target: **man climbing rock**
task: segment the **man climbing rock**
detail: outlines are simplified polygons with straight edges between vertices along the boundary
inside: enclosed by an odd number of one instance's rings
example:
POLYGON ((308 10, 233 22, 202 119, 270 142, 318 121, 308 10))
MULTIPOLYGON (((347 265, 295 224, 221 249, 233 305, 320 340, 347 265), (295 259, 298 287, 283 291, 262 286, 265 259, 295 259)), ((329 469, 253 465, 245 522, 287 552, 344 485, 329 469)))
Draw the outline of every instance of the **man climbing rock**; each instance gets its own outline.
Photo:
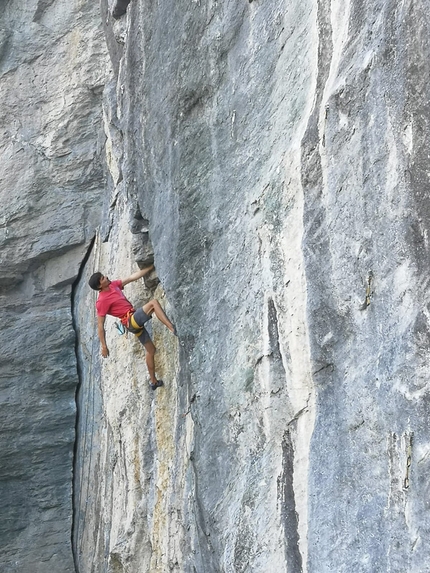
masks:
POLYGON ((93 274, 89 280, 89 286, 99 292, 96 307, 98 319, 98 334, 101 344, 101 354, 105 359, 110 355, 106 342, 104 325, 107 314, 120 319, 121 323, 131 332, 136 335, 140 342, 144 345, 146 352, 146 362, 151 381, 151 386, 154 390, 163 385, 163 381, 155 378, 155 362, 154 357, 156 348, 144 326, 153 314, 176 336, 176 329, 167 317, 158 301, 154 299, 150 301, 141 308, 135 310, 133 306, 124 295, 123 290, 124 286, 141 278, 153 270, 155 266, 151 265, 131 275, 126 279, 110 281, 108 277, 99 272, 93 274))

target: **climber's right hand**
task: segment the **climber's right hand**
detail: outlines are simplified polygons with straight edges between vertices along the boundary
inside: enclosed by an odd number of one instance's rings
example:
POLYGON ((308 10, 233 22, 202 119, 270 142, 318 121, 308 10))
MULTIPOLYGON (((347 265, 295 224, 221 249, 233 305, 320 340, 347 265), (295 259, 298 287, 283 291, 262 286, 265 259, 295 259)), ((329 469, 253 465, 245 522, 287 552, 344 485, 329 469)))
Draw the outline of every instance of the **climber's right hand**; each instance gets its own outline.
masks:
POLYGON ((109 351, 107 346, 102 346, 101 349, 101 353, 104 358, 107 358, 109 355, 109 351))

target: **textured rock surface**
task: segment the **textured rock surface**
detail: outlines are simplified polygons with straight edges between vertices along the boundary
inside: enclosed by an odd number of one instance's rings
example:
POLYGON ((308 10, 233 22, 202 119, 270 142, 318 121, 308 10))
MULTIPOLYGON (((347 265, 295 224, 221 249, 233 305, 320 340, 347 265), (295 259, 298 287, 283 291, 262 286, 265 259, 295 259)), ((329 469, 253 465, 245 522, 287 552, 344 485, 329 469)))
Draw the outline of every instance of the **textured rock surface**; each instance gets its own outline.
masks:
MULTIPOLYGON (((108 109, 116 109, 115 129, 122 133, 122 147, 111 173, 121 172, 120 193, 147 218, 158 272, 180 333, 179 366, 171 353, 170 382, 151 405, 143 382, 130 375, 121 394, 136 393, 124 410, 104 407, 104 447, 98 459, 105 477, 92 516, 103 515, 105 560, 97 568, 83 551, 81 571, 135 571, 234 572, 425 571, 428 558, 425 542, 428 443, 427 414, 428 381, 427 240, 427 87, 428 23, 424 3, 308 1, 306 2, 130 2, 125 15, 106 33, 118 75, 115 92, 111 88, 108 109), (133 425, 140 414, 143 425, 133 425)), ((103 257, 119 270, 121 236, 112 232, 103 257)), ((103 365, 102 382, 110 385, 114 367, 103 365)), ((108 405, 118 393, 119 375, 105 399, 108 405)), ((120 372, 130 362, 119 351, 120 372)), ((90 547, 91 527, 80 534, 90 547)))
POLYGON ((0 19, 0 86, 2 104, 0 110, 0 195, 1 209, 0 232, 0 317, 1 323, 0 366, 0 488, 2 501, 0 512, 0 570, 5 573, 64 573, 74 571, 71 541, 72 519, 72 467, 75 436, 75 393, 77 381, 74 330, 72 326, 71 288, 101 216, 104 179, 100 154, 103 142, 101 99, 108 60, 98 7, 89 2, 64 0, 46 1, 11 1, 2 3, 0 19))
MULTIPOLYGON (((53 349, 42 365, 59 371, 51 397, 40 397, 40 415, 35 408, 31 383, 16 381, 17 349, 33 338, 36 357, 46 322, 24 335, 15 315, 32 293, 32 313, 65 323, 65 297, 99 217, 100 230, 74 290, 74 323, 77 331, 80 387, 78 392, 77 444, 75 446, 73 545, 78 573, 425 573, 429 564, 427 503, 430 439, 428 430, 428 6, 419 0, 369 2, 331 0, 102 0, 101 19, 113 72, 103 92, 106 179, 103 184, 96 158, 95 126, 86 165, 64 176, 69 144, 44 126, 16 132, 44 151, 51 178, 78 181, 89 218, 73 202, 71 227, 77 236, 62 230, 63 245, 51 248, 42 221, 33 218, 38 205, 49 206, 24 185, 11 186, 9 214, 2 225, 3 286, 17 285, 23 272, 32 271, 15 289, 6 291, 13 328, 6 329, 5 359, 0 366, 12 441, 6 435, 7 485, 19 501, 6 504, 0 539, 7 539, 7 571, 46 571, 47 565, 27 566, 41 537, 58 530, 57 571, 73 570, 64 533, 70 528, 70 454, 73 435, 73 403, 70 401, 75 380, 71 316, 60 337, 51 334, 42 340, 53 349), (142 348, 135 340, 117 335, 113 320, 106 321, 111 356, 102 362, 94 321, 95 294, 85 284, 95 269, 114 277, 126 276, 154 256, 158 277, 127 286, 127 295, 136 304, 156 294, 179 329, 179 341, 153 319, 158 374, 166 381, 154 395, 149 389, 142 348), (30 495, 30 502, 21 501, 28 486, 27 439, 21 444, 16 409, 28 416, 27 431, 37 438, 43 435, 37 423, 56 428, 62 459, 46 472, 49 461, 31 466, 36 476, 39 466, 56 499, 44 513, 30 495), (11 562, 20 546, 28 553, 19 568, 11 562), (6 222, 32 213, 30 227, 6 222), (26 254, 16 263, 16 253, 9 253, 3 245, 19 248, 26 254), (39 527, 27 518, 35 506, 39 527), (60 496, 55 489, 56 475, 64 489, 60 496)), ((92 114, 85 115, 85 125, 97 125, 104 52, 97 40, 88 44, 100 58, 76 51, 98 79, 92 114)), ((66 9, 62 2, 39 2, 28 20, 37 22, 44 9, 66 9)), ((9 31, 2 32, 5 73, 18 58, 7 46, 9 31)), ((35 359, 26 366, 27 379, 50 388, 39 375, 35 359)), ((35 178, 19 164, 6 177, 35 178)), ((88 19, 93 34, 100 17, 92 13, 88 19)), ((69 110, 70 125, 84 116, 69 110)), ((87 149, 79 138, 74 151, 87 149)))
POLYGON ((304 221, 305 225, 304 246, 308 292, 309 335, 317 389, 316 418, 310 455, 309 492, 309 570, 426 571, 429 562, 428 547, 424 541, 428 527, 427 487, 429 435, 428 422, 429 327, 428 322, 428 215, 427 138, 428 112, 422 102, 428 97, 421 79, 428 74, 428 18, 423 16, 424 4, 386 2, 361 8, 358 3, 320 7, 320 34, 327 37, 319 54, 316 104, 303 141, 302 179, 305 195, 304 221))
MULTIPOLYGON (((305 70, 316 55, 313 6, 298 8, 287 17, 288 31, 299 22, 297 35, 290 36, 290 52, 282 51, 285 7, 281 4, 258 13, 248 4, 188 8, 180 3, 163 5, 159 12, 146 5, 131 2, 126 16, 107 30, 110 54, 124 54, 114 66, 119 72, 116 88, 106 91, 107 159, 112 179, 111 204, 103 236, 108 242, 96 247, 86 275, 99 268, 113 276, 126 276, 132 268, 125 222, 136 207, 148 222, 157 268, 181 337, 178 356, 170 335, 161 329, 156 335, 159 368, 167 386, 154 397, 150 393, 141 349, 119 338, 111 326, 113 354, 102 366, 100 390, 98 348, 94 327, 79 333, 83 373, 82 404, 91 409, 89 397, 96 393, 102 414, 95 429, 91 414, 80 416, 81 435, 85 437, 78 460, 79 490, 88 492, 76 508, 75 542, 80 571, 205 571, 286 570, 286 558, 299 562, 306 553, 307 467, 313 416, 305 324, 303 263, 301 258, 302 212, 300 145, 313 99, 311 73, 303 74, 298 97, 290 102, 283 89, 285 69, 296 68, 299 61, 305 70), (89 459, 85 448, 93 441, 101 445, 89 459), (283 183, 288 166, 290 189, 283 183), (287 137, 289 153, 278 139, 287 137), (275 28, 266 24, 275 18, 275 28)), ((85 309, 92 298, 83 284, 78 306, 85 309)))

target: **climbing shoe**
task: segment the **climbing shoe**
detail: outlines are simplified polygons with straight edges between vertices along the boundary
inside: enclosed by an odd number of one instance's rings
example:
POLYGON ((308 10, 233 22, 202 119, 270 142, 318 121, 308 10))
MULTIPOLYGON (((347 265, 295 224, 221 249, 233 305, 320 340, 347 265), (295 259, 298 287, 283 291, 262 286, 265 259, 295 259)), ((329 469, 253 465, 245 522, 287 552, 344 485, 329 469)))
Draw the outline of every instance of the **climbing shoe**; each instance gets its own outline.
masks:
POLYGON ((158 380, 155 384, 150 383, 150 385, 152 389, 153 390, 158 389, 156 388, 160 387, 164 386, 164 382, 162 380, 158 380))

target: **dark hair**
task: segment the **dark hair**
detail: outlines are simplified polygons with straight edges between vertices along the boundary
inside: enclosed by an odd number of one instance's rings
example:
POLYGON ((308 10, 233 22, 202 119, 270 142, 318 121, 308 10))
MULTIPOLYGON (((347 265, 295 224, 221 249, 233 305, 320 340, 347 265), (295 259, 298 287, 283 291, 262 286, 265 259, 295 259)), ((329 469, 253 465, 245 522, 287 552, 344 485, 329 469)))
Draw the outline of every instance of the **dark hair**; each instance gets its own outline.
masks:
POLYGON ((89 286, 94 290, 100 290, 100 280, 103 276, 101 272, 95 272, 90 278, 88 282, 89 286))

